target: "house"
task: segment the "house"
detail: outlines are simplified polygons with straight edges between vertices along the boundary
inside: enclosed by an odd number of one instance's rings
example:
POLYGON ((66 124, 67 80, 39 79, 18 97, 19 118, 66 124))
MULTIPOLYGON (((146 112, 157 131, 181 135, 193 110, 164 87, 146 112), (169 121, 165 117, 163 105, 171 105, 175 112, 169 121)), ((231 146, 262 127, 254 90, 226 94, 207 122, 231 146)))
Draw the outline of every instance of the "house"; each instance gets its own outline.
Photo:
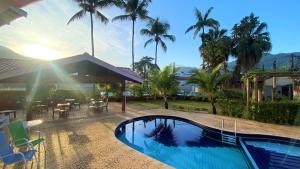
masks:
POLYGON ((188 96, 195 96, 198 91, 198 89, 196 85, 190 84, 189 85, 188 80, 191 76, 192 75, 191 72, 193 69, 197 69, 193 67, 179 67, 176 74, 176 79, 179 83, 179 89, 178 93, 179 95, 188 96))

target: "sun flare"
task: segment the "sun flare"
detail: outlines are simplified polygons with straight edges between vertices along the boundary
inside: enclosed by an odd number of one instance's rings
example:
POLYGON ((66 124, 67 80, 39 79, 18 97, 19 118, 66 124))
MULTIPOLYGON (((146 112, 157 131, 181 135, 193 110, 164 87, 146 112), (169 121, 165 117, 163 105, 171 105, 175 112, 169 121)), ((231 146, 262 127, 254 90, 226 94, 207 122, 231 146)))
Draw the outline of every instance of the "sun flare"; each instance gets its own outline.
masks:
POLYGON ((31 44, 23 46, 22 51, 27 57, 30 57, 45 60, 53 60, 61 58, 61 54, 57 51, 54 50, 47 47, 42 46, 33 44, 31 44))

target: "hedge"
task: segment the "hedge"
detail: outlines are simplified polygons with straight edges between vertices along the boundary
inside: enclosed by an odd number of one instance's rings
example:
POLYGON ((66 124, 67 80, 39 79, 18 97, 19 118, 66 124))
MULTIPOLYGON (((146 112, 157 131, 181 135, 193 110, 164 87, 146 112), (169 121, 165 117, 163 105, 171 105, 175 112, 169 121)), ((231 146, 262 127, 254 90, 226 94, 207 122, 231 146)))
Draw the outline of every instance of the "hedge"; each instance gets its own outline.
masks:
POLYGON ((270 102, 250 103, 248 110, 245 102, 238 100, 221 99, 217 101, 218 109, 218 114, 229 116, 241 118, 253 120, 261 122, 278 124, 289 125, 300 125, 300 102, 296 101, 286 101, 270 102))
POLYGON ((300 104, 299 102, 287 101, 284 101, 280 102, 264 102, 251 104, 248 111, 253 120, 269 123, 282 124, 296 125, 300 125, 300 104))

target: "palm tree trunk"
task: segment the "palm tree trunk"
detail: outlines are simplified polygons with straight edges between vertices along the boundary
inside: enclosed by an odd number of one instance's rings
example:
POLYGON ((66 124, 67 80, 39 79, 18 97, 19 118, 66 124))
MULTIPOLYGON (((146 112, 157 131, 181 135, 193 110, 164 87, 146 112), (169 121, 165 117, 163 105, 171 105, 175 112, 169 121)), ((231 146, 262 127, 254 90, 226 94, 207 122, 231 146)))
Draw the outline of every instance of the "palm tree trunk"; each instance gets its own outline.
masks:
POLYGON ((91 28, 91 39, 92 51, 92 55, 94 58, 94 34, 93 30, 94 32, 93 27, 93 15, 90 11, 91 28))
POLYGON ((158 46, 158 42, 156 42, 155 55, 155 65, 157 65, 157 52, 158 46))
POLYGON ((165 109, 168 109, 168 103, 167 96, 164 96, 164 105, 165 109))
POLYGON ((216 114, 217 113, 215 105, 215 101, 213 97, 211 97, 211 102, 212 110, 213 114, 216 114))
POLYGON ((134 42, 135 28, 135 20, 133 20, 132 25, 132 66, 133 72, 135 70, 134 59, 134 42))

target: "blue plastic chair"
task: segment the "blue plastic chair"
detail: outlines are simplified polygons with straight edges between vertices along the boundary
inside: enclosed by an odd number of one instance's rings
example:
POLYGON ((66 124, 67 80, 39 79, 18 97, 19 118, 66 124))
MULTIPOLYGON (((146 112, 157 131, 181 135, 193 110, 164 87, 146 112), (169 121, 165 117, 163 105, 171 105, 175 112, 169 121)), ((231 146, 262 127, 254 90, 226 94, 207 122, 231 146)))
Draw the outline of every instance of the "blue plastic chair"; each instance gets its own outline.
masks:
POLYGON ((32 161, 31 168, 33 164, 33 157, 34 157, 39 167, 39 164, 35 155, 36 151, 36 150, 33 149, 33 146, 28 147, 29 149, 28 151, 24 152, 17 152, 15 153, 10 145, 7 140, 3 132, 4 131, 0 131, 0 160, 1 158, 4 164, 3 168, 4 168, 8 165, 13 164, 20 162, 24 162, 25 169, 27 169, 27 163, 28 161, 32 161))

